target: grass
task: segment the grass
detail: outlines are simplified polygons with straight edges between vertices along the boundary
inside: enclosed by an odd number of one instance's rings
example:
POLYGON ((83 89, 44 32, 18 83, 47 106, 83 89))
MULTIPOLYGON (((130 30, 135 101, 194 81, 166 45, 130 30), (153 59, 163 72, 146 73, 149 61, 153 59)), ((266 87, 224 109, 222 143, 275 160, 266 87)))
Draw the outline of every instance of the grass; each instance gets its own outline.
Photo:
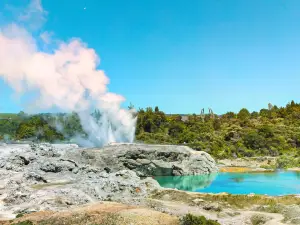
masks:
POLYGON ((33 225, 33 222, 32 222, 28 220, 24 221, 11 224, 12 225, 33 225))
POLYGON ((146 199, 146 203, 147 207, 154 209, 160 209, 164 208, 164 204, 156 200, 152 199, 146 199))
POLYGON ((261 195, 256 195, 252 196, 244 195, 220 194, 213 194, 191 193, 173 190, 164 190, 158 191, 153 192, 150 198, 157 199, 162 199, 163 196, 167 194, 170 196, 170 200, 179 202, 190 203, 195 199, 200 198, 207 202, 216 202, 221 204, 228 205, 235 208, 241 208, 250 207, 254 205, 264 205, 271 206, 279 204, 288 205, 297 204, 295 205, 300 205, 300 198, 296 198, 295 196, 291 195, 282 196, 278 197, 274 197, 261 195))
POLYGON ((269 170, 275 170, 276 169, 276 165, 261 165, 260 168, 261 168, 269 170))
POLYGON ((52 217, 47 219, 40 222, 39 221, 39 225, 62 225, 60 224, 69 225, 83 225, 81 224, 88 225, 115 225, 126 224, 126 223, 121 216, 115 213, 106 213, 101 216, 101 220, 98 216, 97 220, 93 215, 90 215, 85 213, 83 214, 73 214, 72 216, 64 217, 52 217))
POLYGON ((249 196, 245 195, 230 195, 232 194, 225 195, 210 195, 206 194, 203 199, 205 200, 212 201, 223 202, 229 204, 229 205, 234 207, 241 208, 250 207, 254 205, 275 205, 280 203, 281 204, 287 205, 296 204, 300 204, 300 199, 293 196, 272 197, 260 195, 249 196))

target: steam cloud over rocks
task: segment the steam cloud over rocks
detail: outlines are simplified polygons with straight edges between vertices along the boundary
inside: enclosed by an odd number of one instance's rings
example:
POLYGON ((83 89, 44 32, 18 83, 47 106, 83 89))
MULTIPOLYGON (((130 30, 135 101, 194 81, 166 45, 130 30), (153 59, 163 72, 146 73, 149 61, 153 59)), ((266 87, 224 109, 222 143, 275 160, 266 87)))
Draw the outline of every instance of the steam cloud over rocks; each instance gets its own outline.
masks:
POLYGON ((110 142, 132 142, 134 138, 136 119, 130 111, 121 108, 121 103, 125 100, 123 96, 108 92, 107 87, 109 80, 102 70, 96 69, 100 62, 99 58, 93 49, 88 48, 86 44, 77 39, 66 42, 51 39, 51 32, 43 32, 38 37, 32 33, 36 34, 40 25, 33 21, 41 22, 46 18, 46 14, 39 0, 33 0, 27 8, 23 10, 19 17, 14 21, 0 28, 0 77, 16 91, 16 93, 21 95, 31 92, 38 93, 37 97, 31 105, 36 110, 44 110, 55 108, 65 112, 77 112, 81 120, 82 125, 84 129, 89 135, 89 140, 85 140, 85 145, 96 146, 104 145, 110 142), (94 109, 99 109, 101 116, 101 120, 97 121, 90 115, 94 109), (55 42, 56 48, 49 50, 50 42, 52 47, 55 42), (41 46, 46 46, 47 52, 41 50, 41 46))

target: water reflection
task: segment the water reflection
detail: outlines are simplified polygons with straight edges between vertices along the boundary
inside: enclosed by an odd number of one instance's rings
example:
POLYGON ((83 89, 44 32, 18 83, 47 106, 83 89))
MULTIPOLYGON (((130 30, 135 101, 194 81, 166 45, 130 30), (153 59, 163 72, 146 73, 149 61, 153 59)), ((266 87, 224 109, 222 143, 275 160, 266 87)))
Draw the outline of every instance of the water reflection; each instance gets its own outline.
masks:
POLYGON ((258 177, 264 177, 269 180, 274 179, 278 179, 278 178, 280 175, 280 171, 276 171, 274 172, 263 172, 239 173, 228 173, 228 179, 237 183, 241 183, 245 181, 245 179, 253 178, 254 179, 258 177))
POLYGON ((294 173, 297 179, 300 179, 300 172, 296 171, 294 173))
POLYGON ((196 191, 197 189, 201 189, 209 187, 211 183, 215 180, 218 174, 216 173, 212 173, 214 174, 205 175, 185 176, 163 176, 155 177, 155 178, 159 183, 162 187, 164 187, 182 190, 191 191, 196 191))
POLYGON ((300 194, 300 173, 296 172, 279 170, 271 173, 269 172, 264 173, 260 172, 236 173, 222 173, 206 175, 190 176, 178 176, 180 177, 167 176, 155 177, 162 187, 173 188, 181 190, 211 193, 217 193, 226 192, 234 194, 247 194, 251 193, 260 194, 265 194, 274 196, 292 194, 300 194))
POLYGON ((245 178, 243 176, 239 176, 237 177, 231 177, 230 179, 234 181, 235 182, 239 183, 244 181, 245 178))

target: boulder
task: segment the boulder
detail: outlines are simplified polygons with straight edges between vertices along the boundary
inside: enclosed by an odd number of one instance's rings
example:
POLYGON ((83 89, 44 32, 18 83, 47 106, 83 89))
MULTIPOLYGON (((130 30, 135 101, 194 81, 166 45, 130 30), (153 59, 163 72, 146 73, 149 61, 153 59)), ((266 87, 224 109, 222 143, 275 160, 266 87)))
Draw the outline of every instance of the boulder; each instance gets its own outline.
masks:
POLYGON ((140 176, 171 176, 194 175, 209 174, 219 171, 214 160, 208 153, 201 151, 195 151, 186 146, 164 145, 129 144, 119 144, 117 145, 111 145, 101 148, 77 150, 74 156, 74 152, 69 152, 67 158, 69 159, 80 160, 80 164, 86 164, 98 168, 107 168, 109 171, 114 172, 125 169, 135 171, 140 176))

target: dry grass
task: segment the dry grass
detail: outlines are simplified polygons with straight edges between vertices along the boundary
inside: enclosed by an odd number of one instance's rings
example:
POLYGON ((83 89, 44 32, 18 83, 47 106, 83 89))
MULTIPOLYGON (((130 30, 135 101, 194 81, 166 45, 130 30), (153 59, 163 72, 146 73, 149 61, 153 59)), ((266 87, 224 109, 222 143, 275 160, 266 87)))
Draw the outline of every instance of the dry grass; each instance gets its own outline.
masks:
POLYGON ((38 212, 26 215, 20 218, 14 220, 13 223, 17 224, 26 221, 30 221, 34 224, 43 225, 83 225, 122 225, 126 224, 145 225, 179 225, 179 220, 177 217, 166 214, 149 209, 110 202, 95 203, 97 204, 88 205, 63 212, 52 212, 48 211, 44 212, 38 212))
POLYGON ((262 170, 258 170, 254 168, 244 167, 222 167, 218 170, 221 172, 238 173, 245 173, 249 172, 254 173, 259 173, 274 172, 274 170, 272 169, 262 170))
POLYGON ((277 205, 275 204, 291 205, 293 204, 300 205, 300 199, 292 195, 282 196, 278 197, 274 197, 261 195, 247 196, 249 195, 234 195, 225 193, 223 194, 212 194, 196 193, 192 193, 174 190, 163 190, 161 191, 157 191, 152 194, 149 198, 158 199, 163 199, 163 195, 168 195, 171 201, 187 203, 192 204, 194 199, 202 199, 207 202, 216 202, 222 205, 228 206, 235 208, 242 208, 251 207, 255 205, 277 205))

